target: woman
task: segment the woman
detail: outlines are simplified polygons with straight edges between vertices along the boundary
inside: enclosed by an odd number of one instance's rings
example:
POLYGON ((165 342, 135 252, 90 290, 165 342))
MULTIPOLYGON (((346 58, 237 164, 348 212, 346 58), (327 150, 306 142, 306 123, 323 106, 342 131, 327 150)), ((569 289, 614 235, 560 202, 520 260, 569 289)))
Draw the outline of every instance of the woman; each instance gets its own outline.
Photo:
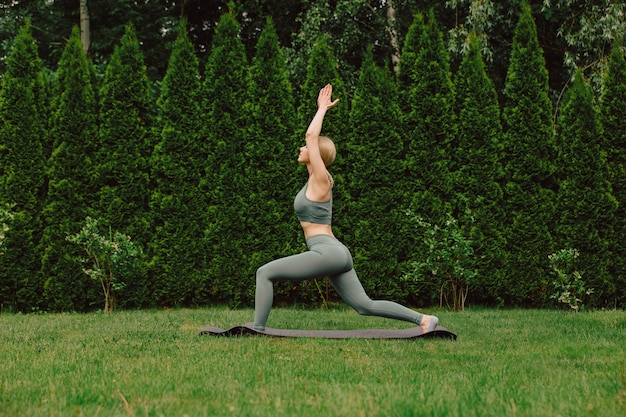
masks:
POLYGON ((332 213, 332 192, 333 180, 326 167, 334 161, 336 153, 334 144, 329 138, 320 136, 323 120, 327 111, 336 105, 340 100, 332 100, 332 87, 329 83, 320 92, 317 101, 318 109, 306 132, 306 146, 300 148, 298 162, 306 165, 309 176, 308 181, 296 196, 294 203, 294 209, 300 221, 309 251, 273 261, 257 269, 256 277, 256 291, 254 329, 264 331, 273 301, 273 282, 285 280, 298 281, 326 276, 342 299, 360 314, 401 320, 417 324, 426 332, 434 330, 438 322, 438 317, 424 315, 393 302, 382 300, 371 300, 365 292, 353 268, 353 262, 349 250, 334 237, 331 227, 332 213))

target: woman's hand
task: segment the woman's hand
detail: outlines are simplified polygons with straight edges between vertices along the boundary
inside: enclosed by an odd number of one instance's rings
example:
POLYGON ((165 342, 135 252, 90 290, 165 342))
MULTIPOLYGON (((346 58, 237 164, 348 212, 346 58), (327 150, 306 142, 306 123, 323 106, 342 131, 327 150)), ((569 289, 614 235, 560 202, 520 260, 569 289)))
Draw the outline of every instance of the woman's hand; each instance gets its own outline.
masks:
POLYGON ((332 101, 332 84, 328 84, 322 88, 319 93, 317 101, 318 107, 320 109, 327 110, 335 106, 339 101, 339 99, 332 101))

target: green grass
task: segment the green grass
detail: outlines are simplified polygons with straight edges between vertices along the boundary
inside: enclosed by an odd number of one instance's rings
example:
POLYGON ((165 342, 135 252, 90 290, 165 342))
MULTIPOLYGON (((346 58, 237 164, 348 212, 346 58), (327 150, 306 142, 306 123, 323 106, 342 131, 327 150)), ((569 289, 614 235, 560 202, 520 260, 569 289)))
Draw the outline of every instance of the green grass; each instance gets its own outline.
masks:
MULTIPOLYGON (((626 415, 626 311, 603 311, 579 313, 541 310, 471 310, 457 313, 434 310, 444 325, 459 335, 458 340, 347 340, 198 337, 198 331, 209 324, 225 328, 252 320, 252 310, 230 310, 219 307, 194 310, 124 311, 108 316, 93 314, 0 315, 0 416, 439 416, 594 416, 605 417, 626 415)), ((408 326, 404 323, 358 315, 349 309, 321 310, 273 309, 268 325, 272 327, 322 329, 372 327, 399 328, 408 326)))

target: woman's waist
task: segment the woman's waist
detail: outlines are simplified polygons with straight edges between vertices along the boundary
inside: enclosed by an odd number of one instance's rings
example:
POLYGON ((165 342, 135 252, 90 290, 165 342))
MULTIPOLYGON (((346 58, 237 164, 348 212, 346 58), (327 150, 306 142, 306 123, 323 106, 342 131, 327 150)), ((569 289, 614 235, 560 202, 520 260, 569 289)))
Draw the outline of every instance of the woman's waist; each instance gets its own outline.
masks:
POLYGON ((309 240, 308 239, 314 236, 321 235, 329 236, 334 238, 331 225, 325 224, 318 224, 307 222, 300 222, 302 228, 304 233, 305 239, 309 240))
POLYGON ((307 246, 310 247, 313 245, 320 243, 342 244, 337 238, 332 235, 324 234, 315 234, 317 235, 313 235, 306 237, 305 236, 307 246))

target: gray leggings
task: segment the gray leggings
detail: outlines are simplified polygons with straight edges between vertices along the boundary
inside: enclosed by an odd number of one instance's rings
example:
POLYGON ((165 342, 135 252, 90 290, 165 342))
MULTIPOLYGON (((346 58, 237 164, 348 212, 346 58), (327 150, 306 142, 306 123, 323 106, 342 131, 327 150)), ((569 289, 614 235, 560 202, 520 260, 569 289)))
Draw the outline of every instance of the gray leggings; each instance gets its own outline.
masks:
POLYGON ((258 269, 256 273, 256 287, 254 328, 258 330, 264 330, 273 302, 273 283, 279 281, 298 281, 316 278, 327 277, 334 288, 344 301, 362 315, 377 316, 406 321, 420 325, 423 315, 410 309, 393 302, 382 300, 371 300, 365 292, 353 268, 353 263, 351 255, 348 249, 334 237, 327 235, 316 235, 306 240, 309 251, 269 262, 258 269))

